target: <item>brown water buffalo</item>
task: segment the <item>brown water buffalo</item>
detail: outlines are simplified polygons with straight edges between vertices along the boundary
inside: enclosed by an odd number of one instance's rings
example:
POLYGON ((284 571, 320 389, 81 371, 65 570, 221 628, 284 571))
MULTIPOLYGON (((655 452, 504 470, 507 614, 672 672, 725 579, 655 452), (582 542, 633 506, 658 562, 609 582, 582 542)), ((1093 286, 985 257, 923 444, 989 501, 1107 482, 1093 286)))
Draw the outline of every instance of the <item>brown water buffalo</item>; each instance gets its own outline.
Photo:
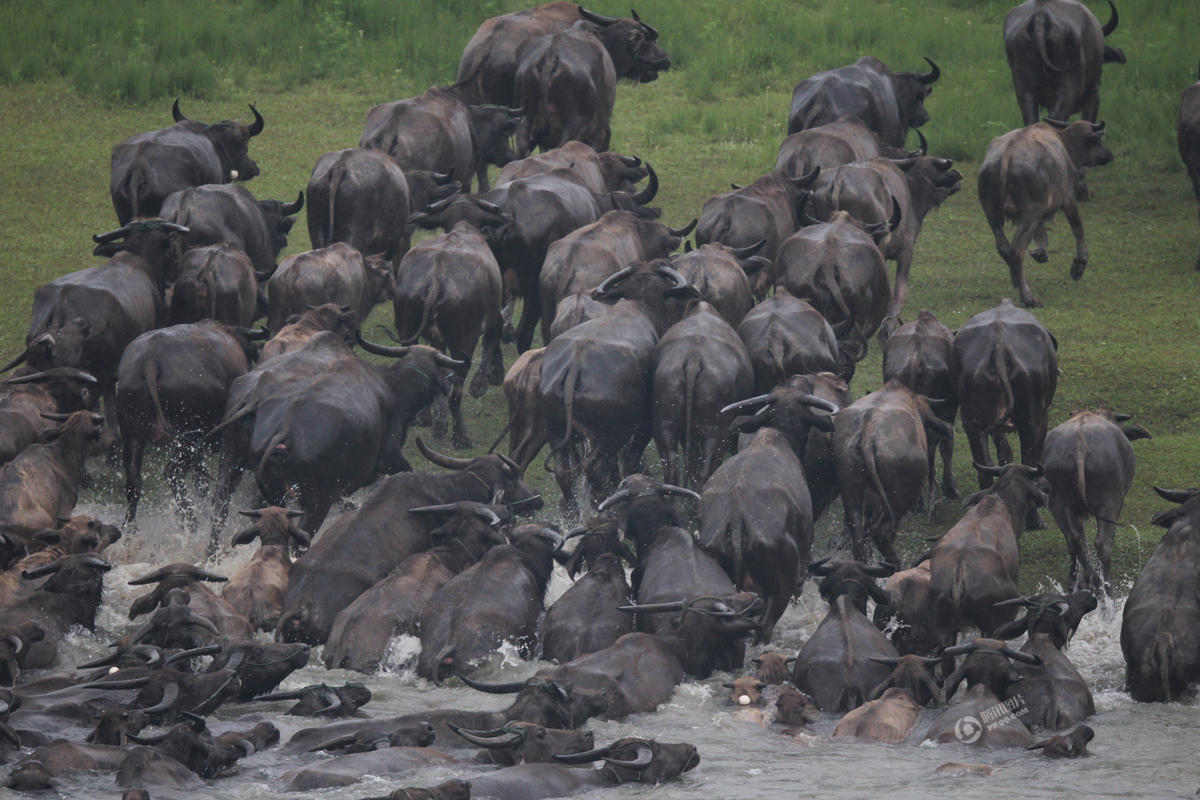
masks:
POLYGON ((887 226, 881 226, 875 235, 861 230, 846 211, 837 211, 826 222, 801 228, 783 243, 776 258, 775 277, 776 286, 783 286, 795 297, 808 301, 826 319, 837 334, 841 375, 848 380, 853 376, 854 364, 866 356, 868 340, 879 328, 887 313, 890 291, 883 253, 877 243, 888 234, 887 226))
MULTIPOLYGON (((0 610, 0 631, 4 637, 16 634, 23 644, 14 660, 21 669, 44 669, 54 665, 59 657, 58 648, 72 627, 81 626, 90 631, 95 629, 96 614, 102 604, 103 574, 112 566, 92 552, 64 556, 50 563, 22 573, 22 578, 30 582, 49 576, 26 600, 17 606, 0 610)), ((9 677, 16 681, 19 677, 8 664, 9 677)))
POLYGON ((232 576, 222 591, 222 597, 236 610, 243 614, 255 629, 269 632, 274 630, 283 606, 283 600, 293 563, 290 552, 292 546, 307 548, 311 543, 311 534, 296 526, 294 519, 303 513, 273 506, 262 509, 238 512, 254 520, 251 526, 234 535, 231 545, 251 544, 256 537, 261 545, 248 562, 232 576))
POLYGON ((738 326, 755 303, 748 275, 758 269, 770 266, 770 262, 757 254, 765 244, 764 240, 745 248, 732 248, 720 243, 712 243, 693 249, 688 241, 685 245, 685 252, 671 256, 671 265, 697 290, 701 299, 711 304, 731 326, 738 326))
MULTIPOLYGON (((1180 155, 1185 166, 1198 204, 1200 204, 1200 80, 1182 92, 1177 122, 1177 142, 1180 155)), ((1195 269, 1200 271, 1200 256, 1196 262, 1195 269)))
POLYGON ((1062 734, 1056 735, 1027 746, 1027 750, 1041 749, 1044 756, 1052 758, 1073 758, 1088 755, 1087 748, 1087 743, 1093 739, 1095 734, 1094 729, 1087 725, 1077 725, 1062 734))
POLYGON ((921 655, 933 653, 942 643, 942 638, 934 626, 933 611, 933 599, 930 589, 931 577, 930 558, 926 553, 915 566, 907 570, 899 571, 888 578, 885 588, 892 601, 887 605, 877 605, 873 618, 876 625, 890 634, 891 640, 901 654, 906 655, 914 654, 921 655))
POLYGON ((1093 13, 1079 0, 1027 0, 1006 14, 1003 30, 1005 50, 1024 126, 1035 123, 1042 108, 1054 119, 1066 120, 1078 112, 1083 120, 1095 122, 1098 116, 1102 64, 1107 63, 1126 63, 1124 51, 1106 44, 1105 39, 1117 28, 1118 16, 1115 5, 1109 0, 1110 18, 1102 27, 1093 13))
POLYGON ((570 293, 556 304, 555 316, 549 327, 549 339, 556 337, 576 326, 605 315, 612 310, 612 306, 594 298, 591 291, 570 293))
POLYGON ((876 58, 867 56, 850 65, 818 73, 800 82, 794 89, 788 120, 788 134, 838 121, 845 115, 855 116, 885 144, 899 148, 903 147, 908 129, 921 127, 929 118, 923 104, 940 76, 940 70, 932 60, 925 58, 932 70, 927 73, 895 73, 876 58))
POLYGON ((69 517, 76 502, 85 461, 89 451, 100 438, 103 417, 88 411, 78 411, 68 415, 53 414, 47 417, 61 423, 55 430, 43 436, 47 443, 30 445, 11 461, 0 467, 0 522, 16 527, 31 529, 52 529, 58 527, 58 519, 69 517))
POLYGON ((575 230, 550 245, 538 278, 542 312, 542 333, 544 341, 550 342, 550 326, 555 317, 557 304, 569 295, 594 289, 610 277, 631 264, 665 257, 679 246, 682 236, 687 235, 695 224, 676 230, 630 211, 617 210, 606 213, 593 223, 575 230))
POLYGON ((788 177, 796 178, 807 174, 816 167, 831 168, 844 164, 868 160, 881 156, 889 158, 901 158, 925 155, 927 147, 923 135, 917 131, 922 146, 919 150, 911 151, 881 143, 880 137, 855 116, 849 114, 841 119, 792 133, 780 144, 775 171, 788 177))
POLYGON ((930 590, 933 600, 933 626, 940 636, 950 639, 966 625, 974 625, 987 636, 1013 617, 1013 609, 995 604, 1018 597, 1017 584, 1020 559, 1018 541, 1028 515, 1046 502, 1044 491, 1036 482, 1042 469, 1011 464, 1005 467, 984 467, 985 471, 998 479, 991 487, 969 496, 964 502, 969 508, 964 517, 936 541, 930 561, 930 590))
POLYGON ((169 300, 169 324, 181 324, 210 319, 232 326, 249 327, 258 315, 258 287, 253 266, 246 254, 231 244, 221 243, 188 249, 180 261, 178 276, 171 288, 169 300))
POLYGON ((541 364, 546 348, 538 348, 521 354, 505 374, 503 388, 508 406, 509 455, 522 469, 526 468, 549 441, 549 433, 547 428, 541 394, 541 364))
POLYGON ((954 395, 960 404, 962 421, 982 489, 990 485, 992 477, 989 471, 979 469, 993 464, 987 437, 993 437, 1000 465, 1012 461, 1012 449, 1005 436, 1015 429, 1020 441, 1021 463, 1032 466, 1040 464, 1048 423, 1049 410, 1057 385, 1057 341, 1031 313, 1015 307, 1010 299, 1004 297, 999 306, 974 315, 956 331, 951 351, 950 369, 954 395))
POLYGON ((457 75, 459 84, 475 101, 511 105, 514 101, 514 79, 520 60, 522 46, 540 37, 546 36, 577 26, 599 38, 607 51, 618 78, 628 78, 641 82, 653 81, 657 76, 657 71, 666 69, 665 53, 647 68, 645 53, 657 50, 658 31, 640 20, 635 12, 632 19, 601 16, 570 2, 553 2, 545 5, 492 18, 483 22, 463 51, 457 75))
POLYGON ((648 173, 640 158, 609 151, 598 152, 589 145, 579 141, 571 141, 559 147, 510 162, 501 169, 495 183, 498 188, 512 181, 563 168, 568 168, 575 172, 587 187, 596 193, 619 191, 636 192, 636 185, 647 177, 648 173))
POLYGON ((1190 686, 1200 680, 1200 592, 1196 577, 1200 570, 1200 492, 1194 489, 1179 491, 1154 488, 1158 495, 1180 507, 1155 513, 1151 523, 1168 529, 1153 551, 1134 583, 1125 604, 1121 632, 1121 647, 1126 663, 1126 686, 1136 702, 1169 702, 1184 695, 1190 686))
POLYGON ((866 395, 838 413, 835 424, 833 447, 835 467, 845 513, 845 524, 855 559, 865 561, 872 541, 887 563, 899 564, 893 543, 901 517, 911 509, 920 496, 926 475, 928 438, 953 437, 953 431, 933 414, 925 400, 900 382, 892 380, 875 392, 866 395))
POLYGON ((501 167, 513 158, 508 139, 518 125, 522 110, 475 103, 461 85, 432 87, 420 96, 378 105, 370 109, 359 147, 382 151, 392 156, 406 174, 413 170, 425 170, 448 175, 463 187, 469 187, 473 176, 477 178, 480 191, 487 191, 487 168, 490 163, 501 167))
POLYGON ((756 392, 765 393, 794 375, 824 372, 836 373, 839 368, 836 336, 829 324, 807 301, 793 297, 785 287, 779 287, 773 297, 755 306, 738 325, 737 332, 745 344, 754 368, 756 392))
POLYGON ((183 481, 190 470, 198 475, 203 471, 204 450, 197 435, 214 427, 223 417, 227 395, 234 380, 247 372, 254 355, 250 330, 230 328, 213 320, 155 329, 139 336, 125 350, 118 367, 117 411, 121 432, 127 508, 126 524, 134 524, 142 493, 142 463, 147 443, 169 448, 164 475, 192 531, 197 524, 183 481))
POLYGON ((1067 216, 1077 248, 1069 273, 1074 280, 1081 279, 1088 264, 1089 255, 1073 188, 1082 167, 1109 164, 1114 156, 1103 144, 1104 124, 1084 121, 1069 123, 1047 117, 1045 122, 1033 124, 997 137, 989 145, 978 174, 978 195, 998 252, 1009 267, 1012 285, 1019 290, 1022 304, 1033 307, 1042 304, 1029 288, 1024 271, 1025 250, 1033 242, 1037 246, 1029 254, 1038 262, 1046 262, 1048 242, 1045 227, 1060 210, 1067 216), (1004 233, 1006 220, 1016 225, 1011 243, 1004 233))
POLYGON ((248 140, 263 131, 264 120, 255 107, 249 106, 255 118, 251 126, 228 120, 212 124, 197 122, 182 116, 177 98, 172 107, 175 126, 130 137, 114 147, 111 160, 110 192, 119 223, 125 225, 135 218, 157 216, 164 201, 173 192, 193 186, 227 183, 236 180, 248 181, 259 174, 258 166, 248 155, 248 140))
POLYGON ((391 298, 394 287, 391 266, 380 258, 366 255, 345 242, 336 242, 327 247, 293 255, 284 260, 266 284, 268 300, 267 326, 270 331, 279 331, 290 317, 300 313, 310 307, 330 303, 349 306, 357 312, 359 324, 365 320, 374 306, 391 298))
POLYGON ((83 370, 67 367, 39 371, 25 368, 21 374, 0 383, 0 466, 10 461, 29 445, 39 441, 44 432, 52 428, 51 422, 42 417, 43 413, 67 413, 92 408, 98 398, 95 394, 96 378, 83 370))
POLYGON ((290 318, 285 326, 279 330, 264 344, 259 354, 260 363, 279 355, 302 348, 306 342, 318 333, 325 331, 335 332, 347 345, 354 345, 359 326, 357 312, 350 307, 330 303, 307 309, 299 315, 290 318))
POLYGON ((745 345, 734 330, 710 304, 700 301, 658 341, 653 378, 653 436, 662 464, 665 482, 695 488, 702 486, 731 444, 727 416, 721 413, 725 407, 751 394, 754 388, 754 371, 745 345))
MULTIPOLYGON (((922 309, 914 322, 907 323, 896 330, 885 344, 882 369, 884 381, 896 380, 927 399, 935 415, 949 426, 953 426, 958 407, 951 379, 951 354, 954 334, 938 321, 928 309, 922 309)), ((958 494, 952 469, 954 439, 952 435, 928 440, 928 481, 931 495, 935 484, 935 454, 940 449, 942 460, 941 496, 945 498, 957 498, 958 494)))
POLYGON ((137 586, 155 584, 155 588, 148 593, 137 598, 130 604, 129 619, 151 613, 151 622, 124 639, 125 643, 136 643, 153 632, 155 636, 170 635, 178 619, 183 618, 194 630, 187 635, 199 634, 207 645, 210 636, 221 636, 234 640, 252 639, 255 630, 243 614, 209 588, 207 583, 223 583, 229 581, 226 576, 204 570, 184 562, 177 562, 163 567, 129 581, 129 585, 137 586), (175 605, 170 612, 155 620, 154 614, 175 605))
POLYGON ((832 735, 834 739, 848 738, 893 744, 903 742, 916 725, 921 708, 910 690, 906 688, 891 687, 885 690, 881 696, 849 711, 838 723, 832 735))
POLYGON ((869 231, 878 234, 884 222, 891 233, 880 244, 886 259, 896 262, 896 273, 886 319, 880 335, 885 338, 901 324, 899 318, 908 294, 908 286, 916 243, 926 216, 960 189, 962 178, 950 159, 920 156, 898 160, 878 158, 825 170, 813 187, 808 213, 817 220, 827 220, 837 210, 847 211, 869 231))
POLYGON ((1130 415, 1101 410, 1077 412, 1047 434, 1041 460, 1050 489, 1050 510, 1066 539, 1071 564, 1069 581, 1072 588, 1078 588, 1080 583, 1079 568, 1082 563, 1084 580, 1094 592, 1108 591, 1113 544, 1125 496, 1132 485, 1135 468, 1135 457, 1130 442, 1151 436, 1141 425, 1120 426, 1116 423, 1130 420, 1130 415), (1095 517, 1097 528, 1094 556, 1087 546, 1084 524, 1087 517, 1095 517))
MULTIPOLYGON (((463 389, 478 341, 482 338, 482 355, 469 388, 472 397, 479 398, 486 393, 488 385, 499 385, 503 377, 503 358, 500 351, 502 286, 500 269, 483 235, 468 222, 459 222, 446 234, 424 240, 407 253, 397 269, 393 306, 394 323, 401 343, 410 344, 422 337, 431 345, 461 363, 454 369, 457 377, 449 392, 449 409, 453 425, 453 445, 459 448, 471 447, 461 412, 463 389)), ((435 419, 435 434, 444 432, 444 419, 435 419)))

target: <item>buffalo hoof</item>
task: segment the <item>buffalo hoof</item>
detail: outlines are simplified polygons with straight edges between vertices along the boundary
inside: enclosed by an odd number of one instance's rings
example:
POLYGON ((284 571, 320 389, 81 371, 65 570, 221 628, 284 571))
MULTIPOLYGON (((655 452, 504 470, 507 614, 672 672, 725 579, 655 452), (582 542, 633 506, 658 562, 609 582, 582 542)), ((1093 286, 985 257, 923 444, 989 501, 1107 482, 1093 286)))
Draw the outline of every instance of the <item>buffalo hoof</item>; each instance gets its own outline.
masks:
POLYGON ((473 448, 473 443, 469 436, 463 432, 455 431, 451 437, 451 443, 454 448, 460 450, 469 450, 473 448))
POLYGON ((960 496, 954 481, 950 480, 942 483, 941 494, 944 499, 956 499, 960 496))
POLYGON ((515 339, 515 330, 511 322, 512 321, 506 321, 502 327, 501 336, 501 341, 504 343, 512 343, 515 339))
POLYGON ((1087 261, 1076 258, 1073 260, 1070 271, 1070 275, 1073 280, 1077 281, 1082 278, 1087 266, 1087 261))
POLYGON ((1040 516, 1035 510, 1031 510, 1027 516, 1026 525, 1026 530, 1029 531, 1042 530, 1046 527, 1040 516))
POLYGON ((471 397, 475 399, 479 399, 483 397, 488 388, 489 382, 489 376, 482 365, 473 375, 468 387, 468 392, 471 397))
POLYGON ((1031 293, 1026 294, 1022 294, 1021 300, 1023 305, 1030 308, 1035 308, 1042 307, 1042 303, 1036 296, 1031 293))
POLYGON ((903 323, 901 319, 897 316, 888 316, 883 321, 877 333, 877 339, 881 346, 884 345, 891 336, 903 323))
POLYGON ((1048 259, 1048 254, 1045 248, 1038 248, 1028 252, 1031 258, 1038 263, 1046 263, 1048 259))

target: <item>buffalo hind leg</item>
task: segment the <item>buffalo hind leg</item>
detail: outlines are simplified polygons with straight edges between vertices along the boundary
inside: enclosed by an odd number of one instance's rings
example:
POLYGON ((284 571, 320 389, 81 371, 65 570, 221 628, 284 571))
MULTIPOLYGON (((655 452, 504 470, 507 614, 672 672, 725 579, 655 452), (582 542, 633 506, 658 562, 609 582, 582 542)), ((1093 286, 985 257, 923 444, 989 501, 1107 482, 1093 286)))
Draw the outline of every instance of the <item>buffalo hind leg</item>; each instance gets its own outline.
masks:
POLYGON ((1089 258, 1089 254, 1084 237, 1084 232, 1077 205, 1074 201, 1068 200, 1062 209, 1066 215, 1076 242, 1076 254, 1071 266, 1070 274, 1072 278, 1077 281, 1081 279, 1086 269, 1089 258))
POLYGON ((125 526, 132 530, 136 528, 136 516, 142 493, 142 469, 146 440, 129 438, 124 442, 123 453, 123 464, 126 478, 125 487, 127 503, 127 511, 125 519, 125 526))
POLYGON ((1046 263, 1048 259, 1048 237, 1046 227, 1046 219, 1038 226, 1035 232, 1033 241, 1035 245, 1033 249, 1029 251, 1029 255, 1038 263, 1046 263))
MULTIPOLYGON (((987 440, 987 435, 985 431, 978 429, 967 429, 966 433, 974 464, 982 466, 992 466, 993 462, 987 440)), ((992 484, 993 478, 990 474, 976 470, 980 489, 988 489, 992 484)))
POLYGON ((198 527, 198 521, 192 504, 187 491, 186 481, 190 459, 186 450, 179 441, 175 440, 168 445, 168 450, 164 476, 188 531, 194 534, 198 527))

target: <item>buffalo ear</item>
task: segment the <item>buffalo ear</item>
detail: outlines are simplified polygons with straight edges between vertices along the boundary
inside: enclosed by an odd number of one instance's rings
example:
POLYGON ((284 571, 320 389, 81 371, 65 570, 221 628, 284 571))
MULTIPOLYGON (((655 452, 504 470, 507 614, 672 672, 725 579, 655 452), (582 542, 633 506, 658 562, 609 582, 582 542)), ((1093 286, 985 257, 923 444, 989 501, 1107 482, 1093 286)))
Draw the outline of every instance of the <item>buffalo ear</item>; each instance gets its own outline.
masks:
POLYGON ((969 495, 963 499, 962 504, 963 508, 969 508, 975 505, 983 498, 987 491, 985 490, 976 492, 969 495))
POLYGON ((1140 425, 1134 424, 1121 427, 1121 430, 1130 442, 1141 439, 1151 439, 1152 437, 1149 431, 1140 425))
POLYGON ((1183 517, 1186 512, 1181 508, 1175 508, 1157 512, 1151 517, 1151 524, 1157 526, 1165 528, 1170 528, 1175 522, 1183 517))
POLYGON ((252 526, 239 532, 232 537, 231 544, 237 546, 237 545, 250 544, 259 533, 257 526, 252 526))

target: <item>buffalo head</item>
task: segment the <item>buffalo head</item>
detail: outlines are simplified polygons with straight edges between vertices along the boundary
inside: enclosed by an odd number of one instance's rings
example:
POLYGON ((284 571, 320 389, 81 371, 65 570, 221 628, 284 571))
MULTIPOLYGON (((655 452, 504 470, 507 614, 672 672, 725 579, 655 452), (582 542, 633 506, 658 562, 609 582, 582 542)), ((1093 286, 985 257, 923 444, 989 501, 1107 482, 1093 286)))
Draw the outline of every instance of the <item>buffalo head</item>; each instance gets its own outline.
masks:
POLYGON ((556 756, 556 760, 566 763, 577 764, 602 760, 607 768, 611 770, 619 783, 638 782, 654 785, 666 780, 674 779, 697 766, 701 760, 694 745, 684 743, 668 744, 646 739, 628 737, 599 749, 567 756, 556 756))
POLYGON ((918 128, 930 120, 923 103, 932 91, 932 84, 936 82, 940 76, 940 69, 930 58, 924 57, 931 68, 930 72, 922 73, 903 72, 892 74, 892 80, 900 113, 907 122, 907 127, 918 128))
POLYGON ((592 24, 595 35, 600 39, 611 58, 618 78, 627 78, 639 83, 651 82, 657 78, 659 72, 669 69, 670 61, 666 52, 658 43, 658 30, 641 21, 636 11, 631 11, 632 19, 601 16, 580 7, 580 15, 592 24))
POLYGON ((468 742, 486 749, 491 760, 495 763, 507 766, 522 763, 549 762, 555 755, 568 755, 590 750, 594 747, 594 738, 590 731, 582 730, 549 728, 533 723, 517 721, 512 721, 499 728, 486 731, 476 731, 463 728, 447 722, 449 728, 468 742))
POLYGON ((1047 117, 1043 121, 1055 130, 1076 167, 1099 166, 1110 163, 1114 158, 1113 153, 1101 143, 1105 132, 1105 122, 1095 123, 1084 120, 1073 122, 1065 122, 1047 117))
POLYGON ((264 119, 252 103, 249 107, 254 116, 254 122, 248 125, 239 122, 228 120, 210 124, 199 123, 188 119, 180 111, 178 97, 171 108, 174 121, 208 138, 221 161, 223 172, 230 182, 235 180, 248 181, 259 174, 259 166, 249 157, 248 150, 249 139, 261 133, 264 127, 264 119))

